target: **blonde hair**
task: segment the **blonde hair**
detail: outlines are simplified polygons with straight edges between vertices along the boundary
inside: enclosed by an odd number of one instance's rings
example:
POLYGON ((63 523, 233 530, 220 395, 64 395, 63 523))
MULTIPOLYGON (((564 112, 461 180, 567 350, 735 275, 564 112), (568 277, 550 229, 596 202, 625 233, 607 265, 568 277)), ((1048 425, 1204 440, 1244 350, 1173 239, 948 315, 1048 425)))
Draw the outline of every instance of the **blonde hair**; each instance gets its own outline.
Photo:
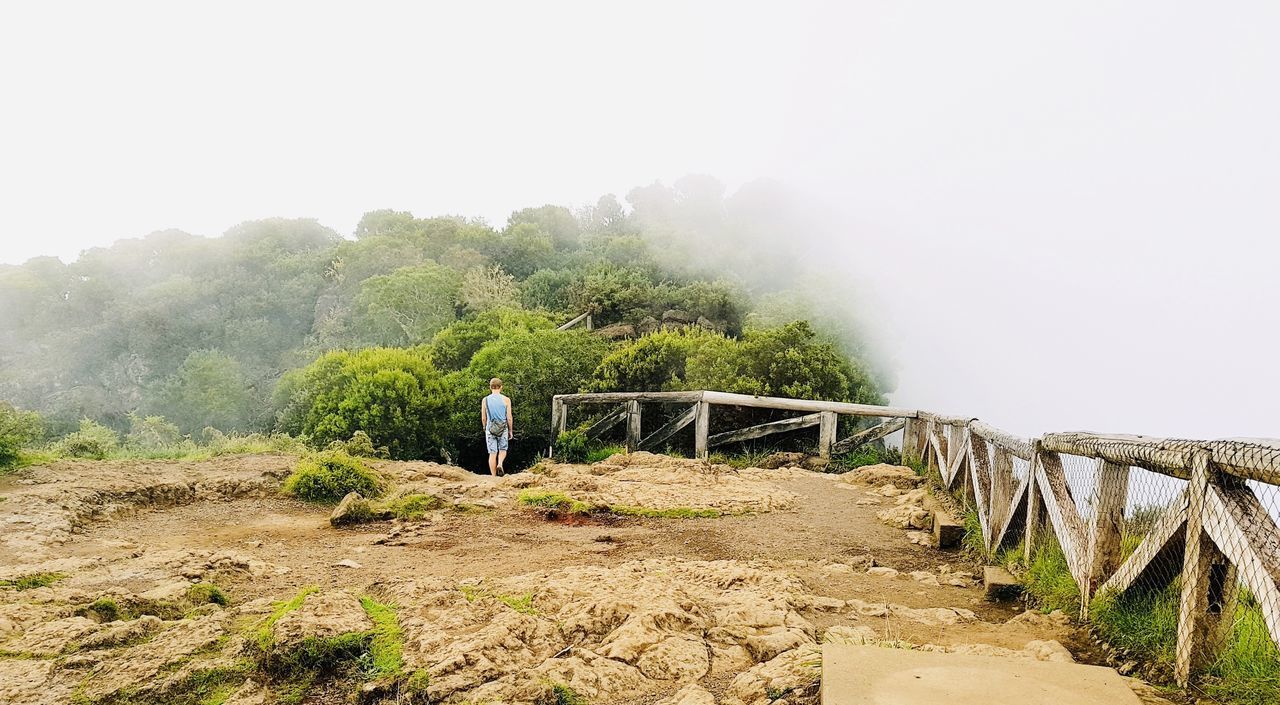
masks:
POLYGON ((490 390, 497 390, 503 388, 503 381, 499 378, 495 377, 490 380, 489 384, 490 390))

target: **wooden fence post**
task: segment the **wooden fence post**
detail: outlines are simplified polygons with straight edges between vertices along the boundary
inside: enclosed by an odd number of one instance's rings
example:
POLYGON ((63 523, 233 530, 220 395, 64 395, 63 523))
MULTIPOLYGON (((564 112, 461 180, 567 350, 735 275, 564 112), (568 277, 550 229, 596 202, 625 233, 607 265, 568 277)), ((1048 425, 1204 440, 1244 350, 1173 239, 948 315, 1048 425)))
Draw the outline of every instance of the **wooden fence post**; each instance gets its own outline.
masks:
POLYGON ((904 463, 920 463, 920 458, 916 436, 919 423, 917 419, 909 418, 905 419, 901 445, 901 456, 904 463))
POLYGON ((626 419, 627 423, 626 440, 625 444, 627 452, 634 452, 638 448, 641 438, 641 404, 639 400, 629 400, 626 406, 626 419))
POLYGON ((1029 565, 1033 557, 1036 537, 1042 529, 1042 502, 1038 485, 1037 474, 1041 451, 1041 439, 1033 439, 1032 444, 1032 451, 1030 460, 1027 490, 1027 514, 1024 533, 1024 561, 1029 565))
POLYGON ((1204 530, 1206 496, 1215 480, 1210 465, 1211 452, 1201 447, 1191 455, 1191 478, 1188 487, 1188 509, 1175 664, 1175 676, 1179 685, 1184 687, 1191 681, 1191 676, 1213 657, 1215 648, 1220 645, 1217 635, 1218 629, 1210 605, 1221 606, 1224 601, 1222 580, 1211 580, 1214 569, 1225 562, 1225 558, 1204 530))
POLYGON ((554 445, 558 437, 559 433, 562 433, 565 427, 565 418, 567 415, 567 408, 565 402, 561 399, 553 397, 551 417, 551 444, 548 450, 549 458, 554 452, 554 445))
POLYGON ((708 455, 709 419, 710 403, 705 401, 699 401, 695 422, 695 457, 702 459, 706 459, 708 455))
POLYGON ((1089 542, 1086 554, 1088 580, 1082 591, 1082 618, 1087 618, 1089 601, 1095 589, 1109 578, 1123 562, 1122 545, 1124 530, 1124 512, 1127 505, 1130 467, 1099 459, 1097 463, 1096 480, 1091 496, 1092 513, 1089 526, 1089 542))
POLYGON ((818 444, 819 456, 823 458, 830 458, 832 446, 835 440, 838 416, 835 412, 825 411, 821 413, 819 427, 819 440, 818 444))

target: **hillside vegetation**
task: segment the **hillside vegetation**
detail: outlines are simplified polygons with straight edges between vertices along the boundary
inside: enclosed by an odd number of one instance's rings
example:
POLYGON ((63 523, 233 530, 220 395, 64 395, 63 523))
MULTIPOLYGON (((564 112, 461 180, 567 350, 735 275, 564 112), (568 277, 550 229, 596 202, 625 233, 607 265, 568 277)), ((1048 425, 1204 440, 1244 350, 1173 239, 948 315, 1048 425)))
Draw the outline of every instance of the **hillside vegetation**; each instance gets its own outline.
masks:
POLYGON ((40 257, 20 266, 0 266, 0 400, 0 463, 13 463, 17 448, 61 439, 50 452, 102 458, 121 446, 141 449, 215 440, 226 434, 283 432, 320 447, 362 431, 393 457, 468 460, 480 429, 476 408, 491 376, 503 377, 516 403, 521 448, 546 448, 551 394, 580 390, 716 389, 749 393, 876 402, 884 391, 851 327, 806 321, 816 306, 787 289, 789 262, 763 263, 739 247, 712 258, 713 243, 759 242, 760 193, 747 190, 727 199, 718 183, 689 176, 671 189, 657 184, 630 192, 628 211, 611 195, 578 212, 552 205, 515 211, 502 229, 460 217, 417 218, 403 211, 367 212, 350 240, 311 220, 274 219, 244 223, 213 239, 170 230, 88 251, 72 264, 40 257), (590 311, 597 330, 556 331, 559 324, 590 311))

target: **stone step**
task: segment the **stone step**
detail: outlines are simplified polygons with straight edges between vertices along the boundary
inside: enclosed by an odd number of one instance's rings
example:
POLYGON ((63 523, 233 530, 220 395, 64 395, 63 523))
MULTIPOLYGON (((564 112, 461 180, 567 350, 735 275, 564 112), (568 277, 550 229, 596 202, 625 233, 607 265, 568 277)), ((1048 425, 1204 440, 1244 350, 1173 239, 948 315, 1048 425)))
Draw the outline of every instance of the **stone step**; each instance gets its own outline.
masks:
POLYGON ((1141 701, 1114 669, 1070 663, 1045 662, 1028 659, 918 651, 870 646, 823 644, 821 705, 1141 705, 1141 701))
POLYGON ((985 593, 988 600, 1001 601, 1016 599, 1022 593, 1022 584, 1006 569, 999 566, 983 566, 983 578, 985 593))

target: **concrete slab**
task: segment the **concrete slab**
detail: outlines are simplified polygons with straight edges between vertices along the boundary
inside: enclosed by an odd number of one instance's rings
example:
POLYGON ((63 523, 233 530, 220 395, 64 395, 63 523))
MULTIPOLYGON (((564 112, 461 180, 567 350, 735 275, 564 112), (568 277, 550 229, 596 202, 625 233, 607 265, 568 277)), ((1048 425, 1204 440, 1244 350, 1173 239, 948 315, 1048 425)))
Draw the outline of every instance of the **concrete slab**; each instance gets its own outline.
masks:
POLYGON ((869 646, 823 644, 821 705, 1141 705, 1141 701, 1127 686, 1121 676, 1110 668, 1015 658, 916 651, 869 646))
POLYGON ((962 543, 965 531, 964 526, 955 520, 940 503, 931 496, 926 496, 925 508, 931 512, 933 519, 932 529, 934 538, 934 544, 937 548, 944 549, 958 548, 962 543))

